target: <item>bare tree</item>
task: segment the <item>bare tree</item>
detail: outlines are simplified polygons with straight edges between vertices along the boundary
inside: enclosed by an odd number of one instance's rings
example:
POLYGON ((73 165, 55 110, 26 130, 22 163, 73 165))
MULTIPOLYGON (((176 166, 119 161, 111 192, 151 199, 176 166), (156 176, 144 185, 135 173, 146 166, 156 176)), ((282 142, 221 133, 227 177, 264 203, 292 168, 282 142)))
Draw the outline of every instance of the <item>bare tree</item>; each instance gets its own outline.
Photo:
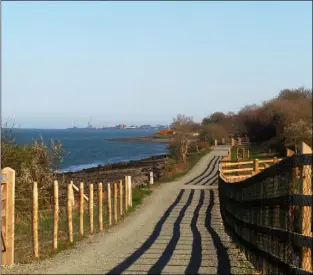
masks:
POLYGON ((193 118, 180 114, 178 114, 174 119, 173 117, 173 121, 171 125, 171 129, 173 129, 174 133, 174 146, 177 147, 177 151, 179 155, 179 157, 183 162, 186 166, 187 162, 187 155, 190 144, 190 140, 194 126, 193 118))

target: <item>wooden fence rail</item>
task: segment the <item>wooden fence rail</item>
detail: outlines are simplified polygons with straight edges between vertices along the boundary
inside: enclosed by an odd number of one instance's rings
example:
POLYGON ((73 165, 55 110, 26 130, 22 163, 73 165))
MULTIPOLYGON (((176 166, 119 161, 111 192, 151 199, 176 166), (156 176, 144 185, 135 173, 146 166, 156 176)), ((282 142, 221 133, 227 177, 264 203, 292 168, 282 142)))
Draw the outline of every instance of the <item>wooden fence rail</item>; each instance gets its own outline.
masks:
POLYGON ((229 182, 236 182, 241 181, 254 175, 265 169, 270 166, 270 165, 278 162, 282 160, 282 158, 278 158, 276 157, 269 159, 261 159, 263 160, 256 159, 249 161, 245 161, 229 162, 229 155, 225 157, 224 157, 220 163, 219 165, 220 177, 229 182))
POLYGON ((312 149, 302 144, 301 154, 295 154, 284 159, 260 160, 256 159, 252 161, 231 163, 225 162, 228 157, 224 157, 219 165, 219 184, 220 208, 225 227, 232 238, 262 274, 313 274, 312 247, 312 237, 313 233, 312 226, 312 149), (278 162, 277 167, 273 167, 255 177, 251 177, 267 166, 278 162), (239 166, 249 165, 253 167, 239 168, 239 166), (229 175, 232 173, 239 173, 236 175, 229 175), (286 197, 293 198, 286 201, 286 197), (240 182, 245 179, 245 183, 240 182))

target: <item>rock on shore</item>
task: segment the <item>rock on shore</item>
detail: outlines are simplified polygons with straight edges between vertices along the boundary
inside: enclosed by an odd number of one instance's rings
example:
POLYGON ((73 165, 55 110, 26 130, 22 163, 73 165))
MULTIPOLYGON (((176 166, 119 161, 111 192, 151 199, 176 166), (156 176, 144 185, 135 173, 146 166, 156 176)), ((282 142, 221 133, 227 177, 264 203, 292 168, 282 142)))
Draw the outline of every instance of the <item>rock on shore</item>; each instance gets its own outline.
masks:
POLYGON ((145 136, 147 137, 143 137, 125 138, 118 138, 106 139, 107 141, 111 141, 128 142, 145 142, 162 143, 169 143, 174 140, 171 138, 161 137, 145 136))
POLYGON ((101 166, 86 169, 75 172, 69 172, 58 174, 59 180, 67 182, 72 181, 78 186, 80 182, 97 184, 97 183, 101 182, 106 185, 106 183, 116 183, 120 180, 124 180, 126 176, 132 176, 132 183, 137 185, 144 184, 149 182, 149 174, 152 170, 154 175, 154 180, 158 180, 164 175, 165 163, 166 155, 160 155, 136 161, 132 161, 120 163, 101 166))

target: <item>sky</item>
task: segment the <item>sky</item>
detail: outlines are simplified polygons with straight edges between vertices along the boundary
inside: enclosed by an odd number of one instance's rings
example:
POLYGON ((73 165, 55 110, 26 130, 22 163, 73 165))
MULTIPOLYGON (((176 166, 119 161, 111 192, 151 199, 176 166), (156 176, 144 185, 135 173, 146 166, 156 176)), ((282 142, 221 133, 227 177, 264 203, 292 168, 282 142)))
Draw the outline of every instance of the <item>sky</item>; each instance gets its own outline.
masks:
POLYGON ((2 76, 1 103, 2 123, 12 119, 23 128, 71 128, 73 120, 76 126, 85 127, 90 119, 96 127, 120 124, 169 124, 174 116, 180 113, 191 116, 198 122, 215 111, 236 112, 247 104, 259 104, 278 95, 279 91, 285 88, 312 87, 312 2, 289 1, 273 2, 177 2, 65 2, 2 2, 1 40, 2 44, 2 76))

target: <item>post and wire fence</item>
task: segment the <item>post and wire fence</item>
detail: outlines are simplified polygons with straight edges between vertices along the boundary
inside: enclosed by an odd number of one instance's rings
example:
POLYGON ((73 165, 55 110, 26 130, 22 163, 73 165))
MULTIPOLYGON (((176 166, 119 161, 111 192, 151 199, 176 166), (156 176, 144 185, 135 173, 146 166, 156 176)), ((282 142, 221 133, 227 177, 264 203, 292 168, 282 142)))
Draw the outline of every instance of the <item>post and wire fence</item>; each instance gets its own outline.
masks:
POLYGON ((131 177, 126 175, 125 180, 121 180, 117 183, 87 183, 81 182, 76 184, 72 182, 62 183, 55 181, 51 184, 51 191, 42 195, 37 182, 33 183, 32 190, 22 199, 16 197, 15 238, 15 262, 28 262, 34 259, 44 257, 65 248, 86 236, 92 234, 105 231, 112 226, 117 224, 124 218, 132 204, 131 200, 132 196, 132 192, 131 177))

